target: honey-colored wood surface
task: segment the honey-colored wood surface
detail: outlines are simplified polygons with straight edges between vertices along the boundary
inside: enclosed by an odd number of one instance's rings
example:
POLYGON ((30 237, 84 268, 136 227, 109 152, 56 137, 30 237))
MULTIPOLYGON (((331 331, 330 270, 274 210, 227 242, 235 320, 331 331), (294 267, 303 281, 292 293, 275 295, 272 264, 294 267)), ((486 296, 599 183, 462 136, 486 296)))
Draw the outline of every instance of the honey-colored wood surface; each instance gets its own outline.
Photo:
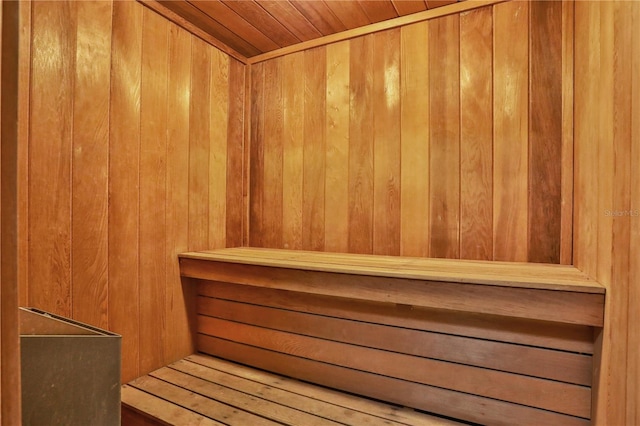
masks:
POLYGON ((529 331, 519 337, 529 340, 525 347, 508 341, 499 343, 490 338, 495 327, 482 327, 482 320, 467 318, 475 329, 475 339, 468 339, 463 328, 450 335, 446 323, 433 322, 428 311, 412 311, 411 318, 399 313, 397 305, 386 303, 377 305, 366 302, 252 287, 207 281, 198 283, 198 320, 198 348, 207 353, 310 381, 470 421, 495 424, 507 424, 517 418, 517 423, 556 422, 581 425, 590 415, 591 356, 533 347, 535 325, 530 324, 529 331), (485 406, 484 410, 473 410, 479 402, 485 406), (437 333, 426 332, 425 327, 434 329, 437 333), (458 344, 464 345, 464 350, 455 349, 458 344), (545 408, 550 411, 541 411, 533 407, 545 408), (515 356, 510 355, 513 351, 522 353, 515 356), (374 319, 377 310, 381 315, 374 319))
POLYGON ((639 312, 638 251, 636 242, 639 228, 638 159, 640 140, 638 116, 640 111, 640 75, 638 69, 640 46, 636 29, 640 19, 640 9, 636 2, 576 2, 575 9, 575 153, 575 182, 576 186, 574 240, 575 265, 602 283, 607 289, 607 299, 605 325, 599 337, 600 346, 598 352, 600 370, 595 379, 598 386, 598 393, 594 404, 596 424, 637 424, 640 420, 639 399, 640 361, 636 320, 639 312))
POLYGON ((308 425, 312 426, 329 425, 453 425, 458 423, 426 414, 417 412, 320 387, 204 355, 192 355, 131 382, 125 386, 123 400, 126 409, 144 412, 158 420, 172 420, 172 424, 195 424, 194 413, 218 424, 239 425, 253 424, 260 425, 308 425))
POLYGON ((20 237, 28 243, 28 258, 21 259, 23 269, 29 273, 22 303, 110 329, 123 335, 123 377, 126 381, 193 352, 188 305, 193 301, 188 288, 183 290, 177 263, 177 253, 242 243, 242 177, 244 66, 206 43, 136 2, 34 2, 31 23, 24 31, 31 43, 30 68, 28 135, 22 134, 29 149, 22 151, 21 163, 28 169, 27 189, 29 204, 21 209, 28 219, 28 234, 20 237))
POLYGON ((571 62, 571 51, 563 50, 562 40, 572 37, 573 28, 564 24, 563 7, 511 1, 360 37, 304 52, 305 64, 288 55, 253 64, 252 92, 257 97, 252 115, 251 156, 252 162, 249 246, 284 248, 291 236, 300 232, 288 206, 302 208, 303 249, 349 252, 493 260, 571 263, 570 251, 561 258, 561 247, 566 247, 572 237, 566 230, 573 189, 566 177, 572 173, 571 148, 564 141, 562 132, 573 118, 562 109, 573 85, 562 82, 563 63, 571 62), (303 158, 295 145, 268 141, 260 129, 280 128, 284 122, 303 126, 303 158), (306 105, 283 113, 273 106, 281 104, 280 93, 289 93, 304 80, 306 105), (530 9, 553 16, 544 26, 529 20, 543 19, 531 14, 530 9), (282 150, 283 164, 274 171, 271 150, 282 150), (272 73, 269 68, 283 59, 294 69, 272 73), (542 51, 549 37, 554 49, 551 56, 542 51), (302 184, 304 197, 288 200, 302 184), (545 89, 550 78, 559 90, 545 89), (310 54, 314 57, 312 67, 305 65, 310 54), (347 242, 339 238, 338 232, 349 237, 347 242), (270 235, 270 245, 261 240, 270 235), (531 44, 538 49, 529 54, 531 44))
POLYGON ((0 6, 0 90, 1 97, 0 110, 1 123, 0 128, 0 252, 1 256, 0 271, 0 425, 7 426, 21 424, 20 350, 18 304, 19 297, 18 282, 19 270, 18 219, 19 211, 18 160, 19 72, 18 57, 21 8, 21 4, 3 2, 0 6))

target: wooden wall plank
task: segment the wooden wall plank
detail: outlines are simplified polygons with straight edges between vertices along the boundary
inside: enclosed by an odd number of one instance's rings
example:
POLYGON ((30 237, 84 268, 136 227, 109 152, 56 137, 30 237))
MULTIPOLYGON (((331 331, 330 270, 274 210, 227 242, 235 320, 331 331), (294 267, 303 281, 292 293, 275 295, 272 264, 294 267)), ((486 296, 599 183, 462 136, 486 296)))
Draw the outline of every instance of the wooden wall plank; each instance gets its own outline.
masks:
POLYGON ((283 235, 283 247, 291 249, 301 249, 303 244, 302 240, 303 192, 304 132, 305 99, 304 53, 296 53, 284 57, 282 70, 283 92, 283 118, 284 122, 283 137, 283 168, 282 175, 283 187, 282 198, 283 204, 282 219, 283 235))
POLYGON ((283 113, 283 97, 282 88, 283 84, 282 57, 265 63, 264 88, 264 114, 271 119, 265 121, 263 146, 264 166, 263 214, 263 233, 262 238, 264 247, 281 247, 283 235, 283 135, 284 118, 283 113))
POLYGON ((508 2, 494 5, 494 187, 494 260, 527 261, 528 237, 527 232, 528 214, 528 83, 528 28, 529 4, 525 2, 508 2))
POLYGON ((529 223, 528 262, 554 263, 560 263, 562 161, 556 161, 562 158, 562 16, 562 2, 549 1, 547 2, 531 2, 530 7, 530 31, 529 35, 530 51, 529 104, 529 206, 528 219, 529 223))
POLYGON ((305 88, 304 142, 303 193, 303 232, 302 236, 304 249, 311 250, 323 250, 324 246, 325 222, 324 218, 325 202, 325 174, 326 148, 325 127, 326 111, 325 107, 326 85, 326 47, 320 47, 304 52, 305 88))
POLYGON ((326 121, 326 157, 325 190, 325 251, 348 252, 349 218, 349 153, 350 93, 350 43, 345 41, 327 46, 326 121))
POLYGON ((492 200, 493 162, 493 118, 492 103, 493 16, 491 6, 467 12, 460 16, 460 257, 464 259, 492 260, 493 256, 493 204, 492 200))
POLYGON ((263 245, 263 217, 264 165, 264 86, 264 64, 251 65, 251 133, 251 149, 248 166, 250 170, 249 221, 249 245, 259 247, 263 245))
POLYGON ((96 5, 80 2, 77 6, 77 35, 74 98, 72 177, 72 244, 71 248, 72 262, 72 315, 75 319, 102 327, 108 327, 108 193, 110 77, 111 63, 111 25, 112 3, 102 2, 96 5))
POLYGON ((139 254, 140 330, 140 370, 147 371, 164 362, 164 341, 166 334, 165 300, 166 290, 166 222, 166 183, 167 107, 169 22, 149 9, 144 9, 143 16, 141 85, 140 91, 140 170, 139 174, 140 194, 139 254))
POLYGON ((373 103, 373 65, 374 45, 372 35, 350 40, 350 99, 349 168, 349 251, 355 253, 372 253, 373 249, 373 103))
POLYGON ((400 255, 400 163, 401 159, 400 124, 400 29, 393 29, 373 35, 374 53, 373 85, 374 109, 374 197, 373 220, 373 254, 400 255))
POLYGON ((243 236, 243 186, 244 182, 243 171, 244 162, 243 161, 244 139, 243 133, 245 116, 244 96, 245 78, 245 65, 238 61, 230 58, 229 71, 229 80, 228 84, 229 102, 227 134, 227 162, 226 167, 227 173, 226 180, 227 184, 226 193, 226 247, 242 246, 243 236))
POLYGON ((208 179, 210 155, 209 145, 210 141, 210 123, 211 101, 210 95, 211 63, 211 51, 206 43, 194 38, 192 42, 191 89, 190 130, 189 199, 189 244, 192 249, 201 250, 208 248, 209 242, 209 224, 208 220, 209 212, 208 198, 209 194, 209 183, 208 179))
POLYGON ((139 183, 140 113, 139 95, 140 91, 142 44, 142 9, 129 2, 115 2, 113 6, 112 65, 110 118, 109 173, 109 298, 109 329, 122 335, 122 381, 126 382, 139 375, 139 295, 138 263, 139 243, 138 237, 139 219, 139 183))
POLYGON ((71 185, 71 159, 73 124, 73 97, 76 25, 76 9, 74 4, 59 2, 34 2, 33 6, 32 75, 32 95, 31 110, 29 196, 29 238, 33 241, 38 241, 38 245, 32 245, 29 254, 29 280, 32 290, 29 295, 29 305, 61 315, 71 316, 71 185))
POLYGON ((0 267, 0 424, 9 426, 21 423, 21 367, 18 308, 19 296, 19 215, 22 214, 18 198, 20 194, 19 185, 19 127, 18 123, 20 95, 19 80, 20 16, 22 4, 5 2, 0 5, 0 91, 1 97, 0 116, 0 252, 1 256, 0 267))
POLYGON ((171 23, 169 31, 169 54, 168 61, 167 116, 166 201, 166 241, 165 246, 167 267, 165 280, 167 284, 165 313, 166 317, 165 361, 169 362, 184 357, 185 353, 194 350, 189 331, 189 297, 193 292, 190 287, 181 285, 177 255, 183 250, 188 249, 189 223, 188 217, 189 197, 189 134, 191 67, 191 38, 187 32, 171 23))
POLYGON ((573 264, 573 244, 574 186, 574 35, 574 0, 562 2, 562 136, 561 217, 560 258, 560 264, 573 264))
MULTIPOLYGON (((640 245, 634 242, 640 241, 640 35, 637 31, 633 31, 632 42, 633 49, 631 53, 632 63, 632 91, 631 115, 632 119, 631 140, 631 208, 632 213, 630 238, 632 242, 630 250, 630 257, 631 261, 629 276, 629 305, 628 318, 640 318, 640 262, 636 262, 640 257, 640 245)), ((640 424, 640 418, 640 360, 638 356, 638 348, 640 348, 640 329, 630 323, 628 330, 628 342, 627 349, 628 353, 627 378, 627 404, 626 421, 630 424, 640 424)), ((630 28, 636 28, 640 23, 640 4, 636 2, 632 7, 633 22, 630 28)))
POLYGON ((429 30, 428 23, 422 22, 401 28, 401 84, 402 88, 401 103, 401 236, 401 254, 405 256, 414 256, 425 257, 429 256, 430 227, 429 222, 429 192, 425 189, 430 187, 429 180, 429 133, 429 30))
POLYGON ((429 21, 430 99, 430 211, 429 219, 431 228, 430 257, 458 258, 460 253, 459 249, 460 173, 460 93, 459 66, 459 15, 452 15, 429 21))
MULTIPOLYGON (((18 186, 18 200, 20 213, 18 217, 18 234, 22 236, 28 236, 29 230, 29 216, 28 212, 29 198, 29 187, 28 183, 29 173, 29 142, 30 122, 29 118, 31 93, 30 89, 31 77, 31 55, 24 52, 31 52, 32 30, 31 20, 32 16, 32 1, 19 2, 19 23, 20 27, 19 40, 19 50, 18 65, 19 69, 18 94, 20 101, 18 107, 18 180, 23 183, 18 186)), ((18 237, 18 272, 19 306, 28 306, 28 297, 29 243, 28 238, 18 237)))
POLYGON ((226 225, 227 217, 226 213, 227 163, 227 147, 229 104, 229 57, 216 49, 209 46, 211 65, 209 89, 210 89, 210 105, 209 142, 208 181, 209 189, 208 193, 209 213, 208 233, 209 237, 208 248, 222 248, 226 246, 226 225))

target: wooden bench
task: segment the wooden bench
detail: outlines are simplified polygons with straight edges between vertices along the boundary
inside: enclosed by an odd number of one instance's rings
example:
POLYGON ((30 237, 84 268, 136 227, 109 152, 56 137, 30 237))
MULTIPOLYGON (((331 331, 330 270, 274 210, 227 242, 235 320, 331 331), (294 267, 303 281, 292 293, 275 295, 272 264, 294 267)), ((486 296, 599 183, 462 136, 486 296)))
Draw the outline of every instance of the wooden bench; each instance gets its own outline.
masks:
POLYGON ((248 248, 234 248, 207 252, 187 253, 180 256, 181 275, 193 279, 198 288, 197 350, 203 353, 320 385, 455 419, 485 424, 590 424, 594 360, 594 332, 603 325, 604 289, 571 266, 409 258, 248 248))

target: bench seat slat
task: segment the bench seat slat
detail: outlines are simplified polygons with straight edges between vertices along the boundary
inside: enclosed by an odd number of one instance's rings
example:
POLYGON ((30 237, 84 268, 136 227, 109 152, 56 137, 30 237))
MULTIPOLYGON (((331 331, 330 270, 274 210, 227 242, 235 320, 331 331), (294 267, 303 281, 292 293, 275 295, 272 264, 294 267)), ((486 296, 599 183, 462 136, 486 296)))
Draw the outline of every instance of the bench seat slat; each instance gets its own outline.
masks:
POLYGON ((207 317, 197 320, 202 327, 200 331, 208 335, 206 326, 210 317, 346 343, 475 366, 576 384, 590 386, 592 381, 592 356, 494 341, 396 327, 337 318, 330 318, 322 316, 229 301, 200 296, 198 300, 198 312, 207 317))

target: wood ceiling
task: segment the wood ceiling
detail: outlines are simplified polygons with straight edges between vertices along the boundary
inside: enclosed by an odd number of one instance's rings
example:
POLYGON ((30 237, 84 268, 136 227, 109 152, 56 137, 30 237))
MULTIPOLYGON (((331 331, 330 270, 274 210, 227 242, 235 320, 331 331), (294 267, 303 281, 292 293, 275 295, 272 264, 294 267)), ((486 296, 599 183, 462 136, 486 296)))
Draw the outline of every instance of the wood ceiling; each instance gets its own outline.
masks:
POLYGON ((379 22, 424 11, 456 2, 456 0, 212 0, 139 0, 166 16, 168 11, 222 43, 233 51, 247 58, 310 40, 379 22))

